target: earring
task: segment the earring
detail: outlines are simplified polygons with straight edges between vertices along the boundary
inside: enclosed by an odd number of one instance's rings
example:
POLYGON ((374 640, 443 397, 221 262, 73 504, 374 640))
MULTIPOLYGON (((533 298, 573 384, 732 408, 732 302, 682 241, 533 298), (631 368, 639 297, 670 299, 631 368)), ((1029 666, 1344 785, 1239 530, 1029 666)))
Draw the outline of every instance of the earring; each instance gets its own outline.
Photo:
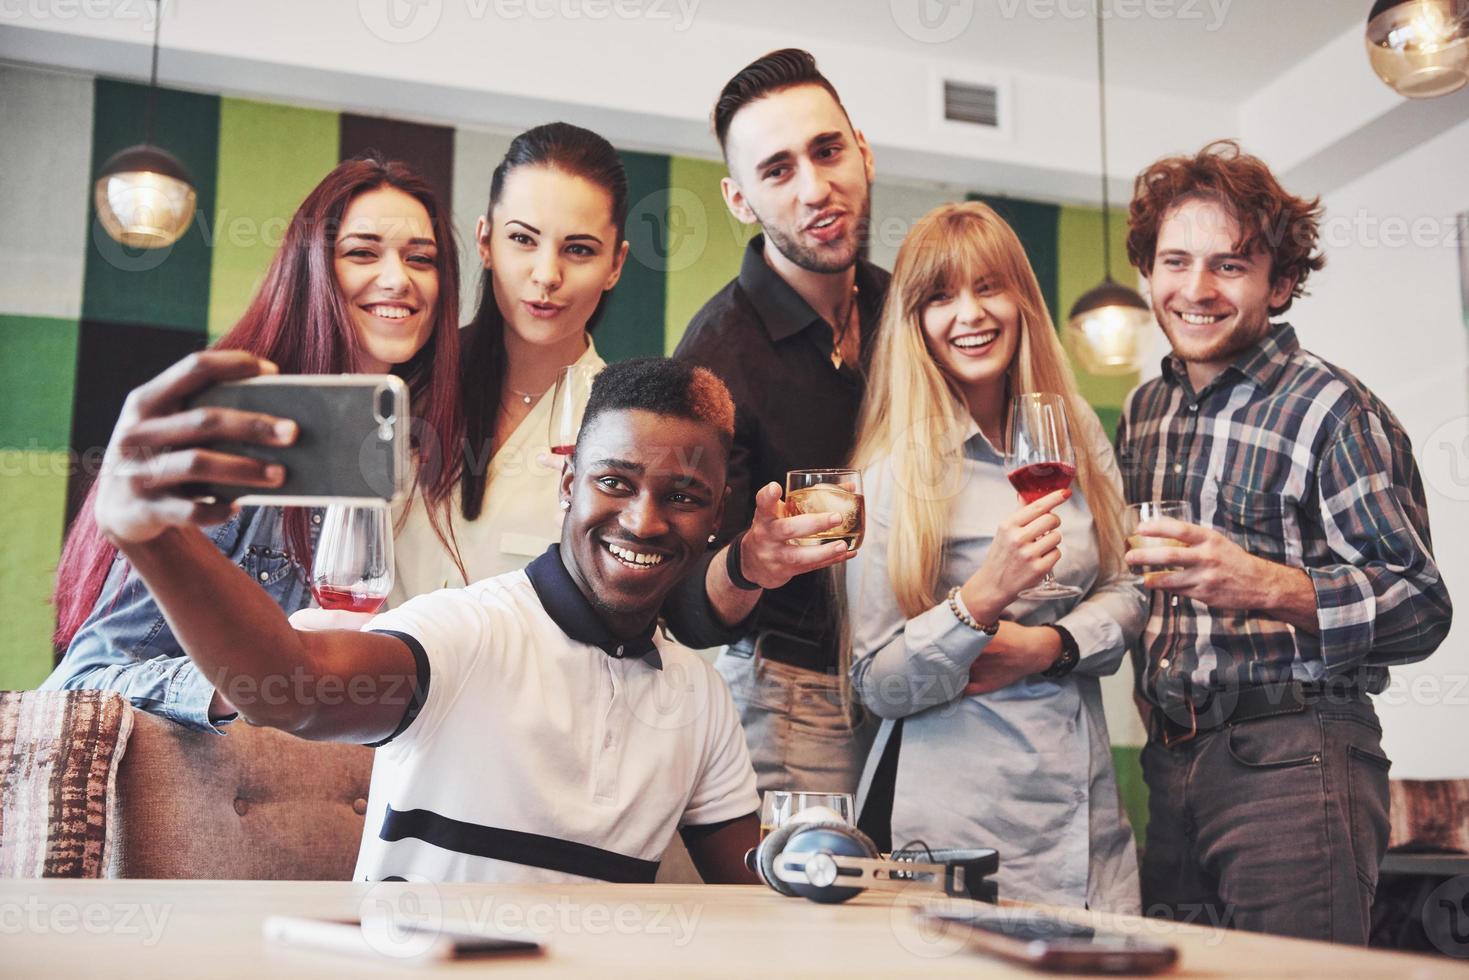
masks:
POLYGON ((571 504, 570 499, 562 499, 559 503, 560 509, 564 511, 569 511, 571 504))
POLYGON ((712 532, 708 537, 708 543, 712 544, 715 542, 717 535, 712 532))

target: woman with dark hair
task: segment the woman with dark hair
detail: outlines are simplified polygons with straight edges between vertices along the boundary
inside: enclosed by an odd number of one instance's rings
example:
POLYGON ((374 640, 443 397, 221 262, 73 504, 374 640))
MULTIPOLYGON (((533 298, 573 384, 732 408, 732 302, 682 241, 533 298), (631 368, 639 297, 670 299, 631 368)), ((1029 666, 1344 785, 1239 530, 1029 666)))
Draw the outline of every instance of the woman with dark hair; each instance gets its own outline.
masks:
MULTIPOLYGON (((458 459, 439 450, 463 444, 463 424, 456 376, 459 357, 457 312, 458 270, 450 219, 425 181, 403 163, 368 156, 341 163, 317 185, 295 212, 262 285, 237 325, 214 345, 218 349, 244 351, 270 361, 284 374, 393 372, 407 381, 419 427, 415 497, 444 555, 454 554, 446 532, 449 505, 458 476, 458 459)), ((96 527, 93 488, 72 527, 58 570, 56 643, 67 654, 42 689, 91 688, 121 691, 137 706, 193 728, 207 728, 232 709, 185 655, 146 587, 96 527)), ((290 613, 311 604, 307 578, 321 513, 301 508, 246 507, 234 515, 219 504, 219 524, 209 530, 212 541, 290 613)))
POLYGON ((492 176, 488 210, 479 220, 474 234, 483 266, 478 310, 465 331, 460 381, 466 428, 453 531, 462 565, 443 547, 424 507, 414 504, 396 540, 397 571, 391 604, 447 586, 464 585, 522 567, 559 538, 561 519, 558 501, 559 462, 547 466, 550 391, 563 368, 575 364, 593 374, 603 366, 590 337, 607 295, 619 280, 628 251, 623 229, 627 210, 627 177, 614 147, 595 132, 564 123, 550 123, 517 135, 492 176))

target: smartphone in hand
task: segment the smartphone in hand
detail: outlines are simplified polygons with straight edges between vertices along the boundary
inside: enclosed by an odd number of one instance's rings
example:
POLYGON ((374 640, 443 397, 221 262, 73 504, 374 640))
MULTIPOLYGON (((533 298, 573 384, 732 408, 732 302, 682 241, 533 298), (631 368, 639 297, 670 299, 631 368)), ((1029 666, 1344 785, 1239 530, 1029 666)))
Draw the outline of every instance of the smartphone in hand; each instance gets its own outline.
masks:
POLYGON ((262 413, 295 421, 300 433, 292 446, 265 446, 226 441, 209 444, 212 450, 279 463, 286 468, 286 480, 280 487, 265 489, 223 485, 200 485, 194 494, 250 504, 284 506, 367 505, 398 502, 406 496, 412 484, 409 392, 405 383, 395 375, 269 375, 216 385, 192 397, 188 407, 213 406, 262 413))

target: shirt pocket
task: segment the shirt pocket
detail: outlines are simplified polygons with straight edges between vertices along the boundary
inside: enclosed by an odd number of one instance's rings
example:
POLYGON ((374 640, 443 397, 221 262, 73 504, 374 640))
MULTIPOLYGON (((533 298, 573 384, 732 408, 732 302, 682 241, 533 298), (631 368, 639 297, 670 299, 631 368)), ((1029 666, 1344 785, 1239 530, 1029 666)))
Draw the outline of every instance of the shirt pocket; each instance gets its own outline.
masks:
POLYGON ((249 544, 237 564, 258 584, 274 595, 281 583, 294 573, 298 566, 289 556, 282 551, 265 546, 249 544))
POLYGON ((1236 484, 1217 480, 1217 523, 1228 536, 1252 555, 1279 563, 1286 561, 1287 502, 1284 496, 1275 492, 1257 490, 1236 484))

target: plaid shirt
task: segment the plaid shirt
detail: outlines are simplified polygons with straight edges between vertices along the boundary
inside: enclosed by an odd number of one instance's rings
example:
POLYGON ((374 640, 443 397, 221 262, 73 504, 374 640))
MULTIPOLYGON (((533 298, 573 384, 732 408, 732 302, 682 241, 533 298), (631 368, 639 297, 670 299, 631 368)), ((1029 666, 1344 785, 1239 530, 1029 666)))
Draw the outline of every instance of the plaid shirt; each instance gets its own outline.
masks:
POLYGON ((1373 694, 1387 686, 1387 665, 1422 660, 1440 644, 1450 627, 1451 603, 1432 555, 1425 495, 1408 438, 1393 414, 1359 380, 1301 348, 1291 326, 1281 324, 1200 392, 1193 392, 1183 362, 1168 356, 1161 375, 1130 394, 1117 433, 1118 457, 1128 501, 1187 500, 1198 524, 1217 529, 1256 556, 1308 571, 1317 599, 1319 637, 1251 612, 1228 611, 1152 590, 1138 685, 1148 699, 1178 720, 1208 699, 1207 692, 1288 680, 1315 681, 1351 673, 1373 694))

